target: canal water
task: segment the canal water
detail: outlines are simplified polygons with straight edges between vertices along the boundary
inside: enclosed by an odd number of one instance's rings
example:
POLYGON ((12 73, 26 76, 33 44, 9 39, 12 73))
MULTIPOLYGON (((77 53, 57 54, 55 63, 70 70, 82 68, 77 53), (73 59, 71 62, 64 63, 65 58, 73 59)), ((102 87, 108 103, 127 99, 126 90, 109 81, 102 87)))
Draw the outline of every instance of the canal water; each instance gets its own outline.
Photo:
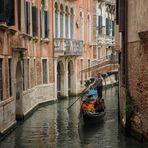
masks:
POLYGON ((0 143, 0 148, 148 148, 148 145, 140 143, 129 137, 127 137, 122 134, 118 125, 118 103, 117 99, 118 93, 117 87, 113 87, 104 91, 104 97, 106 105, 107 110, 106 115, 103 121, 96 125, 90 125, 88 126, 80 124, 78 116, 79 116, 80 103, 79 101, 68 110, 67 111, 67 107, 74 102, 78 98, 71 98, 64 100, 58 101, 57 103, 40 108, 29 118, 24 122, 17 125, 17 128, 11 133, 2 141, 0 143))

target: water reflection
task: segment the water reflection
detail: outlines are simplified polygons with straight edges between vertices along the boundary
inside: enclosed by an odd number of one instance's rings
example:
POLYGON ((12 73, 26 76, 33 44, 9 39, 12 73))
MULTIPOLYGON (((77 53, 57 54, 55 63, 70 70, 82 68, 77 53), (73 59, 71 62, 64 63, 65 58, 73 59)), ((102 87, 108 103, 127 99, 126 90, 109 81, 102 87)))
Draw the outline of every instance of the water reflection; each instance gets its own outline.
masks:
POLYGON ((71 98, 64 100, 59 101, 55 104, 40 108, 28 119, 23 123, 18 125, 15 131, 14 131, 8 136, 0 143, 0 148, 84 148, 82 147, 89 148, 128 148, 130 145, 130 148, 147 148, 148 145, 140 143, 134 140, 129 137, 126 137, 121 133, 119 128, 117 114, 118 116, 118 106, 117 98, 118 94, 117 88, 113 88, 109 89, 105 92, 104 91, 104 96, 106 104, 107 111, 106 115, 104 119, 100 124, 96 124, 92 126, 90 125, 84 125, 80 122, 78 117, 79 115, 80 103, 79 101, 68 110, 67 111, 67 107, 74 102, 76 98, 71 98))

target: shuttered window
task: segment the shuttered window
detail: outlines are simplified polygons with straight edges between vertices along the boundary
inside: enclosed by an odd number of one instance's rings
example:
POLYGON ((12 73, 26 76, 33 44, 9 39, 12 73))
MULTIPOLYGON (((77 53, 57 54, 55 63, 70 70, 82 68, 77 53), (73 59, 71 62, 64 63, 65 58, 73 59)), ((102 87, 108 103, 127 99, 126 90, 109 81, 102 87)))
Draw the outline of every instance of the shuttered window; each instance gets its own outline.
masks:
POLYGON ((15 24, 15 0, 0 0, 0 22, 6 22, 8 26, 9 25, 10 26, 15 24))
POLYGON ((115 34, 115 24, 113 20, 112 22, 112 36, 116 35, 115 34))
POLYGON ((4 22, 5 20, 5 0, 0 0, 0 22, 4 22))
POLYGON ((106 35, 110 35, 110 22, 109 18, 106 18, 106 35))
POLYGON ((27 82, 27 87, 29 90, 30 86, 30 62, 28 58, 27 61, 27 80, 28 84, 27 82))
POLYGON ((43 84, 47 84, 47 59, 43 59, 42 61, 42 65, 43 79, 43 84))
POLYGON ((29 34, 30 34, 30 2, 26 1, 26 33, 29 34))
POLYGON ((58 15, 55 11, 55 38, 59 37, 58 36, 58 15))
POLYGON ((25 90, 25 63, 23 59, 22 62, 22 74, 23 86, 23 90, 25 90))
POLYGON ((120 32, 124 32, 125 30, 125 0, 119 0, 119 30, 120 32))
POLYGON ((37 36, 38 34, 38 8, 35 6, 33 6, 32 9, 32 26, 33 36, 37 36))
POLYGON ((0 59, 0 101, 3 100, 3 80, 2 67, 2 59, 0 59))
POLYGON ((45 38, 48 38, 49 34, 49 16, 48 11, 44 11, 44 30, 45 38))
POLYGON ((22 14, 21 7, 21 0, 18 0, 18 28, 21 32, 21 25, 22 27, 21 22, 21 12, 22 14))
POLYGON ((60 36, 62 39, 63 35, 63 14, 61 12, 60 17, 60 36))
POLYGON ((102 17, 101 14, 98 18, 98 34, 102 34, 102 17))

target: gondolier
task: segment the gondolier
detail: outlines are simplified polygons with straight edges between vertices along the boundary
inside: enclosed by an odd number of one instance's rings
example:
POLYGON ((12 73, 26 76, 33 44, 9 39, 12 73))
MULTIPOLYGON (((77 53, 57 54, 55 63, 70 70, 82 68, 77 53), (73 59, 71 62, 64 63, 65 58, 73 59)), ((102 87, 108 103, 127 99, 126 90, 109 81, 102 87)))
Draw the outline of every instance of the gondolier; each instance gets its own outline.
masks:
POLYGON ((103 79, 100 73, 98 73, 97 76, 92 84, 91 83, 89 87, 96 86, 98 97, 99 98, 101 99, 102 98, 103 84, 103 79))

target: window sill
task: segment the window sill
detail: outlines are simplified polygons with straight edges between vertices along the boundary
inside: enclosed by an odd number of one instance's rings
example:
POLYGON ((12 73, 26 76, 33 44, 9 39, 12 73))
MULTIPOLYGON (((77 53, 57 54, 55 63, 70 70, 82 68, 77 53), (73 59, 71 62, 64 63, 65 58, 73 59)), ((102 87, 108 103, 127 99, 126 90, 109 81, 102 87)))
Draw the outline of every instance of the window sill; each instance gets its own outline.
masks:
POLYGON ((41 38, 41 42, 45 43, 49 43, 49 38, 41 38))
POLYGON ((36 36, 35 35, 32 39, 36 42, 38 41, 38 37, 36 36))
POLYGON ((27 39, 31 40, 32 36, 23 32, 20 32, 19 35, 25 38, 29 38, 27 39))
POLYGON ((7 32, 13 34, 13 35, 18 31, 13 27, 9 27, 7 30, 7 32))
POLYGON ((1 25, 0 23, 0 30, 5 31, 8 29, 8 25, 7 27, 6 23, 2 23, 1 25))

